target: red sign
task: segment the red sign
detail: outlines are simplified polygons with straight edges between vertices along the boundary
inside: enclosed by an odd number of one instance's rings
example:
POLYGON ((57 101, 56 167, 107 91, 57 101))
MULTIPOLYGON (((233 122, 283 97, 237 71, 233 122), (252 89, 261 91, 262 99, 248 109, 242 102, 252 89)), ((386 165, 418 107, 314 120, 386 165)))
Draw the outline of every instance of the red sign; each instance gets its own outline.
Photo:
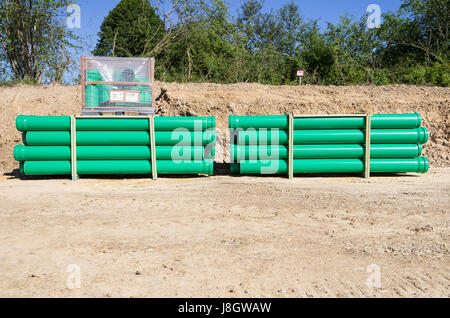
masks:
POLYGON ((304 70, 297 70, 297 76, 300 77, 304 77, 304 70))

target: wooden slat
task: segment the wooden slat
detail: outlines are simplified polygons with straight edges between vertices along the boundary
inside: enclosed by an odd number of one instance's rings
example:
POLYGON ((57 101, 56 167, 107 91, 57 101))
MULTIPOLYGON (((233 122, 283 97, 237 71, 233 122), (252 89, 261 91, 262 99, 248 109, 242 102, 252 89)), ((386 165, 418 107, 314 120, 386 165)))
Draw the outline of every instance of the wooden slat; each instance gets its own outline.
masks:
POLYGON ((149 130, 150 142, 151 160, 152 178, 153 180, 157 180, 158 176, 157 172, 156 157, 155 137, 154 128, 154 117, 155 116, 151 115, 147 118, 149 118, 149 130))
POLYGON ((71 116, 71 125, 70 129, 71 141, 71 179, 74 180, 78 180, 77 167, 77 157, 76 148, 77 150, 76 141, 76 118, 75 116, 71 116))
MULTIPOLYGON (((100 59, 97 57, 83 57, 87 60, 95 60, 108 61, 112 61, 116 62, 119 60, 116 58, 100 58, 100 59)), ((124 58, 130 61, 135 61, 137 62, 145 60, 149 60, 152 58, 145 58, 137 57, 135 58, 132 57, 128 58, 124 58)))
POLYGON ((365 138, 365 174, 364 172, 365 178, 370 178, 371 151, 371 114, 367 112, 366 116, 366 120, 365 127, 366 125, 365 138))
POLYGON ((106 106, 90 107, 86 107, 83 109, 88 110, 97 110, 99 109, 103 111, 109 110, 112 112, 125 112, 129 111, 125 109, 145 110, 147 110, 154 107, 147 105, 140 105, 138 106, 106 106))
POLYGON ((289 154, 288 161, 288 177, 289 179, 293 179, 293 153, 294 141, 293 143, 294 137, 294 118, 293 114, 289 114, 289 145, 288 150, 289 154))
POLYGON ((151 84, 147 82, 128 82, 122 81, 124 82, 118 81, 88 81, 87 80, 86 85, 117 85, 136 86, 151 86, 151 84))
POLYGON ((151 65, 149 65, 151 76, 149 76, 150 84, 149 82, 152 99, 152 103, 151 106, 154 107, 155 105, 155 99, 154 84, 153 86, 154 80, 155 60, 155 58, 151 58, 151 62, 149 64, 151 65))
POLYGON ((81 104, 81 109, 82 107, 82 110, 85 105, 85 68, 85 57, 82 56, 81 59, 81 87, 82 91, 81 104))

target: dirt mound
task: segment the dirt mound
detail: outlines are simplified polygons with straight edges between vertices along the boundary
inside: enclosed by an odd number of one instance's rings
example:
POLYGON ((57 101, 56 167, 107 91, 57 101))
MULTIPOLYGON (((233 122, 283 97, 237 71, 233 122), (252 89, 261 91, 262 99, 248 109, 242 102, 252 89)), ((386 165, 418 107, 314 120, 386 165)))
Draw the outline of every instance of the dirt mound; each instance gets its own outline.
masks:
MULTIPOLYGON (((424 147, 424 153, 429 159, 432 166, 450 166, 449 135, 450 111, 449 105, 450 97, 450 88, 405 86, 407 85, 342 87, 330 86, 272 86, 242 83, 229 85, 211 84, 194 84, 156 83, 155 93, 157 98, 156 108, 159 115, 206 116, 216 116, 218 132, 223 138, 219 143, 217 158, 218 162, 227 161, 227 124, 229 114, 244 115, 284 114, 292 112, 299 114, 361 113, 369 111, 373 113, 396 113, 419 112, 423 118, 423 125, 429 129, 431 136, 430 140, 424 147)), ((81 110, 80 86, 62 86, 58 85, 38 86, 22 86, 0 88, 0 171, 10 171, 18 166, 11 155, 14 145, 21 142, 21 135, 15 128, 15 117, 20 114, 49 115, 66 115, 79 114, 81 110)))

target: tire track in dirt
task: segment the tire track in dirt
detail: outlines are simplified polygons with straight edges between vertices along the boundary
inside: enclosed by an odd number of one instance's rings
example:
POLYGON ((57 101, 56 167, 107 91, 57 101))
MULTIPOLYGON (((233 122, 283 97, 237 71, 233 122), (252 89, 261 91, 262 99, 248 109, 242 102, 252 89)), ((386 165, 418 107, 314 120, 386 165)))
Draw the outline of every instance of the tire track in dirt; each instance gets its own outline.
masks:
POLYGON ((355 281, 346 279, 320 279, 297 286, 296 297, 309 298, 364 298, 369 297, 373 298, 382 297, 449 297, 450 283, 443 272, 428 273, 426 272, 418 271, 406 274, 395 272, 383 275, 381 288, 370 288, 363 282, 356 283, 355 281))

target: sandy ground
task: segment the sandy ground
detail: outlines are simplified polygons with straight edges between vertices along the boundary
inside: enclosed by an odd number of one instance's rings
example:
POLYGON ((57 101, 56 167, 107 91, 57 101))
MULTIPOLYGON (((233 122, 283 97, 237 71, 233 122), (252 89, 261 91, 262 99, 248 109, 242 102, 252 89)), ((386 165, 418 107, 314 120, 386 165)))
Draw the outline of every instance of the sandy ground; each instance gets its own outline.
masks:
POLYGON ((162 178, 154 182, 148 179, 82 179, 78 181, 38 179, 30 178, 22 180, 10 175, 0 176, 0 296, 129 297, 326 297, 359 297, 450 296, 449 232, 450 188, 450 168, 434 168, 426 175, 378 176, 368 180, 356 177, 314 176, 294 179, 217 176, 192 178, 162 178), (67 280, 76 282, 77 267, 80 271, 80 288, 70 289, 67 280))
POLYGON ((156 108, 159 115, 217 116, 218 134, 225 138, 219 141, 216 158, 216 177, 161 178, 155 182, 144 178, 84 179, 74 182, 66 179, 24 178, 17 173, 18 163, 12 158, 12 148, 22 140, 14 125, 17 114, 52 115, 80 114, 80 88, 76 86, 0 87, 0 296, 43 297, 65 296, 126 297, 267 297, 361 297, 450 296, 449 228, 450 160, 449 142, 450 106, 450 89, 396 85, 392 86, 324 87, 319 86, 279 87, 254 84, 217 85, 213 84, 175 84, 157 83, 158 100, 156 108), (284 114, 351 113, 368 111, 379 113, 420 112, 432 138, 423 148, 432 165, 428 174, 377 176, 367 180, 352 176, 308 176, 290 180, 280 177, 232 177, 227 175, 228 148, 226 138, 227 115, 284 114))

